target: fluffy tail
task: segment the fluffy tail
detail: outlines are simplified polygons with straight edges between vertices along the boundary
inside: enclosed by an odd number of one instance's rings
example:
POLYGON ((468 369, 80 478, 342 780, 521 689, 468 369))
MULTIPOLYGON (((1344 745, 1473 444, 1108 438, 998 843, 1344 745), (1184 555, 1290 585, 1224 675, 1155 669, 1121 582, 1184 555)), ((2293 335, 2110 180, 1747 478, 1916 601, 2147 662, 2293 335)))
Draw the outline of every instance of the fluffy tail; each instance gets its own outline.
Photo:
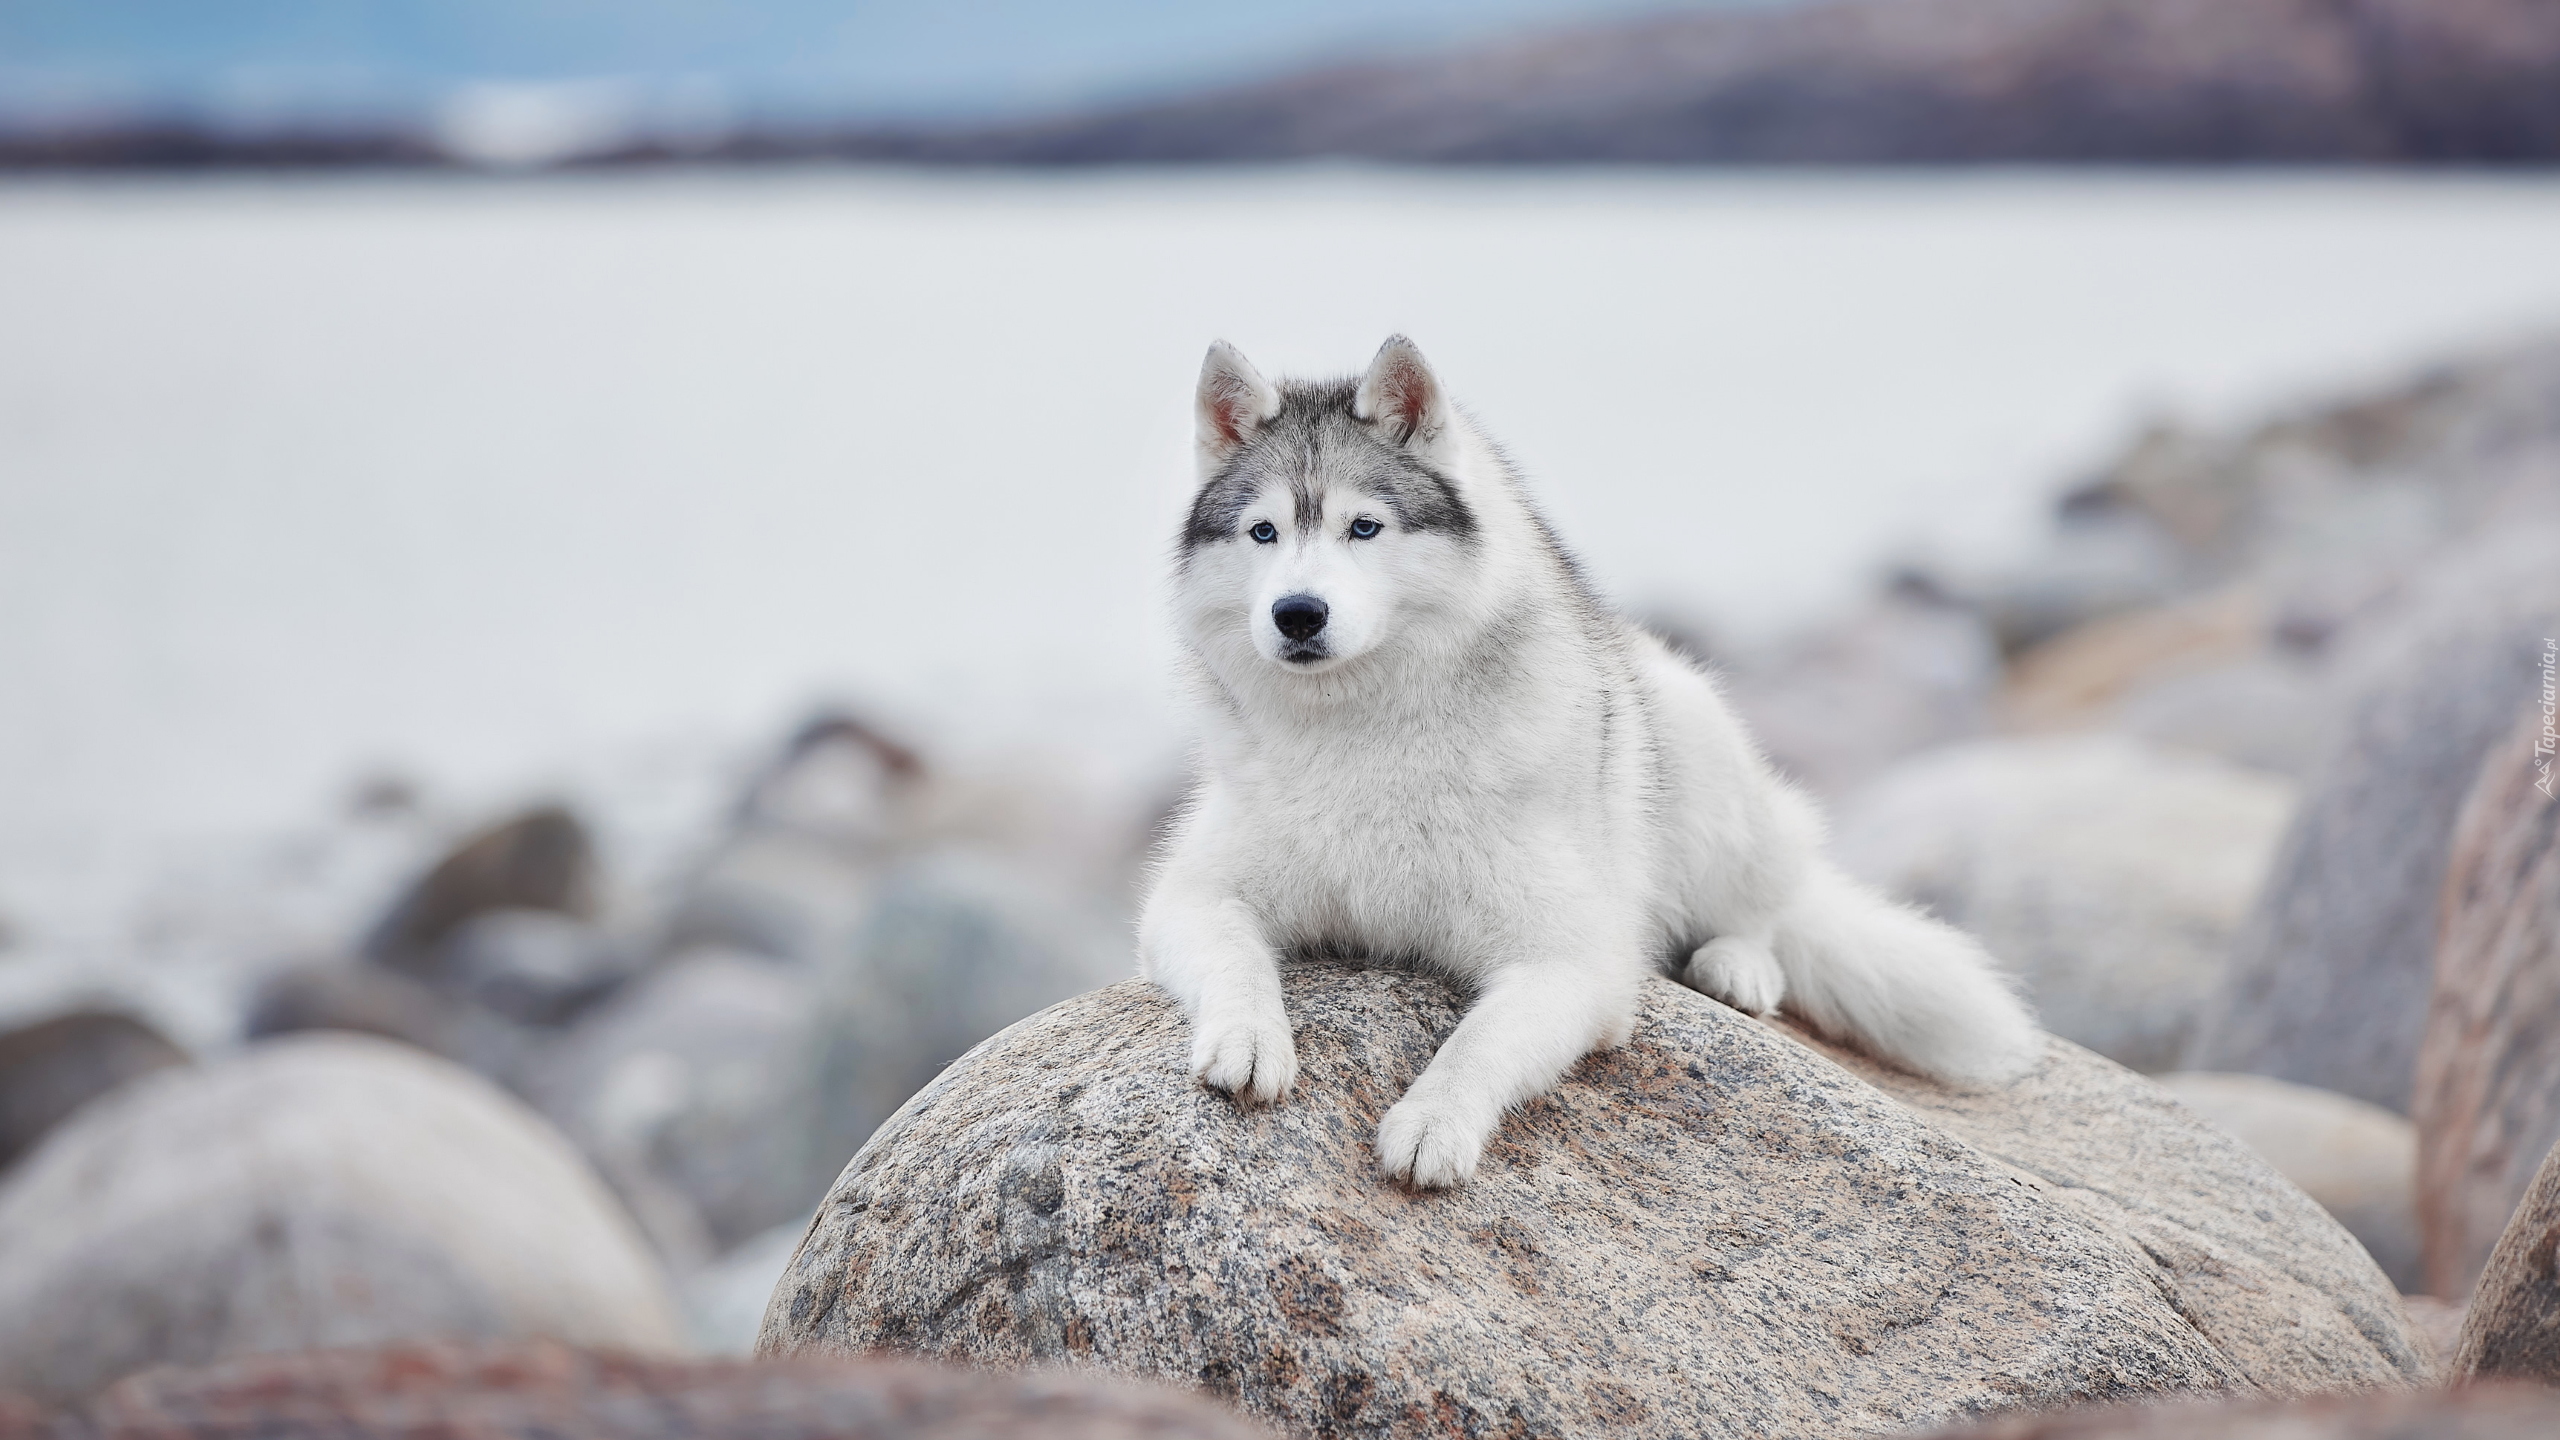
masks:
POLYGON ((1817 860, 1775 930, 1773 950, 1785 977, 1789 1007, 1817 1029, 1906 1068, 1953 1085, 1975 1087, 2007 1081, 2033 1068, 2045 1051, 2044 1037, 2024 1004, 1976 940, 1911 908, 1894 903, 1836 870, 1828 861, 1817 860))

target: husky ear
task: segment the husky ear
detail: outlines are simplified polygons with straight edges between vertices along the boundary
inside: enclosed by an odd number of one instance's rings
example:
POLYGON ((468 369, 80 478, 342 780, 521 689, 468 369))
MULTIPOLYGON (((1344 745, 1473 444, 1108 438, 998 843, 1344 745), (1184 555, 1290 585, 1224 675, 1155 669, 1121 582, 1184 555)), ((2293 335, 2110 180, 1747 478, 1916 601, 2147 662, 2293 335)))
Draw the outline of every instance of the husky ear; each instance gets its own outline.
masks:
POLYGON ((1195 413, 1197 446, 1204 472, 1213 470, 1280 411, 1277 390, 1231 345, 1222 340, 1213 343, 1205 356, 1198 383, 1195 413))
POLYGON ((1382 346, 1355 392, 1353 408, 1354 417, 1378 427, 1390 443, 1432 449, 1446 434, 1450 412, 1442 389, 1417 347, 1403 335, 1391 336, 1382 346))

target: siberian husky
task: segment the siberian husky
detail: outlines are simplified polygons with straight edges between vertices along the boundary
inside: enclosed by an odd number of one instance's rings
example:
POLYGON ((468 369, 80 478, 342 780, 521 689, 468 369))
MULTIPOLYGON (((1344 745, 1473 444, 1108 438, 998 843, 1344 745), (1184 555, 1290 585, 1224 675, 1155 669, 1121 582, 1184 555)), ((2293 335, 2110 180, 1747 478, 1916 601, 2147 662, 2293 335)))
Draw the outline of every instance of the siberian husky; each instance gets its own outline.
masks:
POLYGON ((1357 381, 1271 384, 1226 343, 1208 350, 1196 396, 1198 488, 1180 535, 1173 587, 1185 677, 1204 720, 1200 780, 1166 845, 1140 925, 1141 969, 1186 1009, 1197 1078, 1245 1103, 1278 1102, 1292 1089, 1298 1065, 1277 962, 1293 952, 1357 953, 1434 967, 1473 989, 1472 1008, 1378 1128, 1376 1154, 1387 1176, 1430 1188, 1466 1181, 1507 1109, 1548 1090, 1581 1055, 1628 1038, 1643 977, 1662 972, 1750 1014, 1786 1009, 1815 1028, 1916 1072, 1967 1087, 2003 1081, 2033 1066, 2044 1043, 2029 1014, 1973 939, 1854 883, 1820 855, 1821 821, 1810 801, 1774 774, 1708 677, 1603 604, 1532 504, 1504 455, 1452 404, 1416 347, 1396 336, 1357 381))

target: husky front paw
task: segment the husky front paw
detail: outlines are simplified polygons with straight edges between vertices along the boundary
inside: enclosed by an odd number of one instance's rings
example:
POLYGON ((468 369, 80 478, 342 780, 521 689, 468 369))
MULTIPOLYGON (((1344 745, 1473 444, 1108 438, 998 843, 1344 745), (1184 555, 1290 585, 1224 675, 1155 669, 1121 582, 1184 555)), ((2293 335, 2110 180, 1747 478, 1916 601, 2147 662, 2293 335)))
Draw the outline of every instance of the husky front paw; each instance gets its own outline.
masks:
POLYGON ((1244 1019, 1203 1023, 1196 1026, 1191 1058, 1192 1074, 1207 1086, 1228 1093, 1241 1103, 1278 1103, 1293 1086, 1298 1071, 1293 1038, 1284 1012, 1244 1019))
POLYGON ((1686 985, 1748 1014, 1763 1016, 1776 1012, 1785 996, 1784 975, 1767 944, 1730 936, 1717 938, 1693 953, 1684 976, 1686 985))
POLYGON ((1409 1093, 1384 1115, 1377 1135, 1377 1151, 1382 1170, 1390 1179, 1407 1181, 1417 1188, 1435 1189, 1453 1186, 1471 1178, 1491 1129, 1487 1124, 1449 1104, 1409 1093))

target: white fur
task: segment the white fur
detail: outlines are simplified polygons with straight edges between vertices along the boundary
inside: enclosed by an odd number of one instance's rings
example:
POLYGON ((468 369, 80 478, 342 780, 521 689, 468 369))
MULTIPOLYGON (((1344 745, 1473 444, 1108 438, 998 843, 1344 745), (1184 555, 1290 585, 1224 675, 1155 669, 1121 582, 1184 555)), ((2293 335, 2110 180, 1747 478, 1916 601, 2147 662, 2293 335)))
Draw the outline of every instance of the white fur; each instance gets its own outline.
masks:
MULTIPOLYGON (((1916 1071, 1958 1084, 1990 1084, 2024 1072, 2043 1050, 2035 1025, 1974 940, 1851 882, 1820 856, 1820 821, 1811 803, 1772 773, 1707 676, 1595 601, 1528 501, 1508 464, 1444 397, 1417 350, 1391 339, 1358 387, 1346 420, 1447 477, 1476 521, 1473 536, 1402 528, 1357 469, 1308 446, 1250 456, 1267 476, 1224 538, 1189 547, 1175 582, 1187 673, 1205 721, 1201 781, 1167 848, 1140 926, 1142 970, 1186 1007, 1199 1079, 1246 1102, 1279 1102, 1298 1069, 1277 963, 1290 951, 1324 949, 1421 962, 1473 987, 1473 1007, 1378 1129, 1378 1156, 1387 1175, 1429 1188, 1465 1181, 1506 1110, 1549 1089, 1582 1054, 1626 1039, 1643 977, 1665 971, 1752 1014, 1788 1009, 1819 1029, 1916 1071), (1303 594, 1329 604, 1322 658, 1285 659, 1272 603, 1303 594), (1321 500, 1320 524, 1294 524, 1307 493, 1321 500), (1374 539, 1347 528, 1363 517, 1383 523, 1374 539), (1263 520, 1278 533, 1264 544, 1248 533, 1263 520)), ((1282 393, 1223 343, 1205 362, 1199 395, 1201 480, 1238 485, 1227 467, 1282 415, 1282 393)))

